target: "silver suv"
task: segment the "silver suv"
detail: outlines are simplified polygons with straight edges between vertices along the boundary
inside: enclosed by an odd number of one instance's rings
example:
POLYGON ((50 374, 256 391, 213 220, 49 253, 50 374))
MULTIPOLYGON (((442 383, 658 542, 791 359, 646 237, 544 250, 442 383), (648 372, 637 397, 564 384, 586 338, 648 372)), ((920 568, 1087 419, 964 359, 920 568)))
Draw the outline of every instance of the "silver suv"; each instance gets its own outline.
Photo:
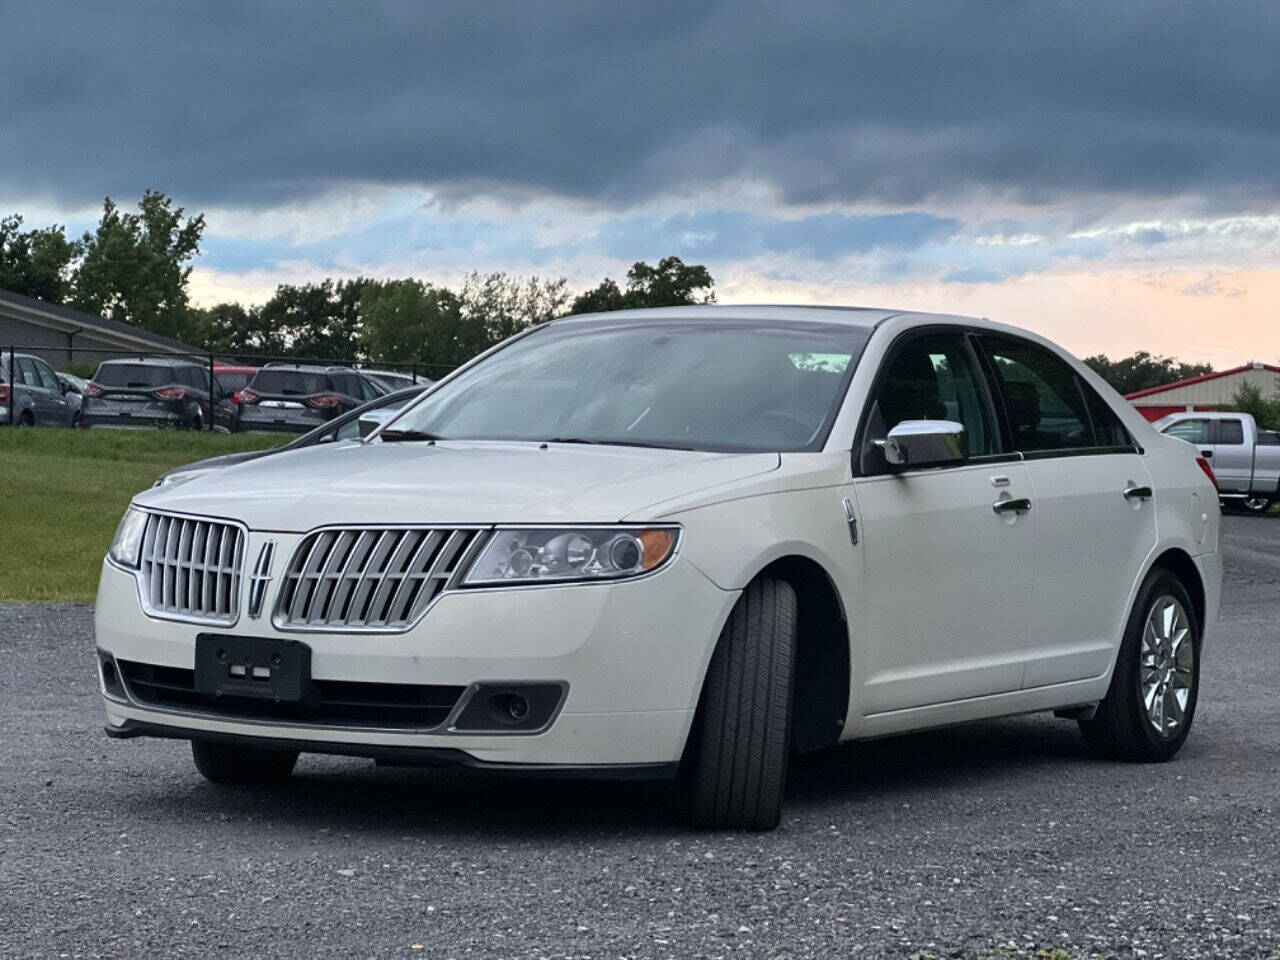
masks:
POLYGON ((39 357, 28 354, 7 352, 0 356, 0 424, 12 424, 20 426, 71 426, 76 408, 67 400, 67 390, 49 365, 39 357))

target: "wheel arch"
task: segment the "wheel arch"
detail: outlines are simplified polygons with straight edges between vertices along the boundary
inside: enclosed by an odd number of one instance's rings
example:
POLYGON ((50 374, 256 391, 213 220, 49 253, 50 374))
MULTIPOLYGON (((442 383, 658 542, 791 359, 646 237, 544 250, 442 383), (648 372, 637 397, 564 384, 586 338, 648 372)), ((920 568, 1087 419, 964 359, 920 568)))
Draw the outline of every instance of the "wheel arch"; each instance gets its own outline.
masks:
POLYGON ((1143 582, 1151 571, 1157 568, 1167 569, 1182 583, 1191 599, 1199 633, 1202 637, 1206 627, 1206 599, 1205 586, 1199 571, 1190 554, 1178 547, 1171 547, 1160 553, 1149 566, 1142 579, 1143 582))
POLYGON ((795 685, 793 696, 792 741, 796 748, 805 752, 837 743, 845 724, 850 694, 851 670, 848 620, 836 586, 828 571, 817 560, 798 554, 789 554, 769 561, 752 579, 767 576, 787 581, 796 593, 798 614, 796 644, 795 685))

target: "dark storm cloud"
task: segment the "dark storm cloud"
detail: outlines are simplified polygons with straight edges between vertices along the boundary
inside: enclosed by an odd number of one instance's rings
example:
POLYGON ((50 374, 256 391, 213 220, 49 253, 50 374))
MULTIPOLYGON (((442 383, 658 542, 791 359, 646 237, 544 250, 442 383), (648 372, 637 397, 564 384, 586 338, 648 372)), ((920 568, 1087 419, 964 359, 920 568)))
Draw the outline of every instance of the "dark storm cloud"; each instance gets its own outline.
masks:
POLYGON ((511 191, 623 202, 750 179, 767 182, 789 203, 938 202, 981 189, 1048 203, 1090 194, 1203 195, 1224 209, 1280 199, 1280 13, 1273 1, 1210 4, 1104 0, 1063 4, 987 2, 609 4, 552 0, 523 4, 413 3, 0 4, 0 195, 46 195, 69 203, 156 186, 192 203, 265 204, 353 181, 432 185, 453 194, 511 191))

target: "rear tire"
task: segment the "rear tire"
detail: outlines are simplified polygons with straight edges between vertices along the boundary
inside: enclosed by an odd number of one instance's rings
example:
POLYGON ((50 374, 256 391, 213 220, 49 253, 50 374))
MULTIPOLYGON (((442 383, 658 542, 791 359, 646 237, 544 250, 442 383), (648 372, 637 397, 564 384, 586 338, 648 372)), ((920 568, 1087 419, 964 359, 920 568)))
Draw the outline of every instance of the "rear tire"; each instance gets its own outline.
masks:
POLYGON ((193 740, 191 744, 194 763, 198 771, 210 782, 225 785, 256 785, 282 783, 290 777, 299 756, 298 752, 264 750, 235 745, 193 740))
POLYGON ((1248 513, 1257 514, 1264 514, 1268 512, 1275 502, 1273 499, 1265 497, 1247 497, 1239 502, 1241 509, 1248 513))
POLYGON ((1136 762, 1165 762, 1177 753, 1191 730, 1198 697, 1201 635, 1194 608, 1182 582, 1170 571, 1157 567, 1151 571, 1137 594, 1126 628, 1108 692, 1092 719, 1078 721, 1083 736, 1096 753, 1106 758, 1136 762))
POLYGON ((702 827, 771 830, 780 822, 790 742, 797 601, 790 583, 763 576, 750 584, 735 606, 719 638, 705 679, 697 721, 691 734, 688 779, 690 810, 694 823, 702 827))

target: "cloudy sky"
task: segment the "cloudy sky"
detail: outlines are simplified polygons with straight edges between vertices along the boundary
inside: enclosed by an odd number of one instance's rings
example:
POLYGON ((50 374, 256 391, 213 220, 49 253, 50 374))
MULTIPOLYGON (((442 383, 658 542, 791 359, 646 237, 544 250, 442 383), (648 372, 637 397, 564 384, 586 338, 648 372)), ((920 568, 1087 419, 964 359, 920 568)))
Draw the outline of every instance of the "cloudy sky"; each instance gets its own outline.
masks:
POLYGON ((31 225, 57 220, 78 231, 91 226, 105 194, 130 203, 149 186, 208 216, 204 250, 192 279, 198 302, 265 300, 276 284, 343 275, 414 276, 450 283, 472 267, 567 277, 577 288, 670 253, 710 266, 721 302, 859 303, 985 315, 1045 332, 1079 353, 1149 350, 1225 365, 1280 358, 1280 14, 1275 1, 1225 2, 816 2, 603 3, 261 2, 70 4, 0 0, 0 211, 22 212, 31 225))

